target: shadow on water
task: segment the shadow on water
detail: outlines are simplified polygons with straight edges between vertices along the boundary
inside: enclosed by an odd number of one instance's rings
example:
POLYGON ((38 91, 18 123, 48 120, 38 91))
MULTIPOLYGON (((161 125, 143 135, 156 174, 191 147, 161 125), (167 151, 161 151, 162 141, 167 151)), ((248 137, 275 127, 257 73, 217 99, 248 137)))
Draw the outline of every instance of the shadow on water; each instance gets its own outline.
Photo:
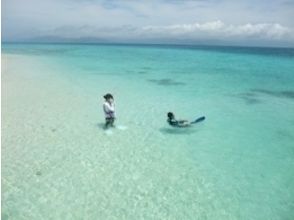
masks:
POLYGON ((280 129, 276 131, 277 136, 280 138, 286 139, 284 138, 294 140, 294 135, 293 137, 292 133, 287 130, 284 130, 280 129))
POLYGON ((241 93, 236 95, 236 97, 237 97, 244 100, 246 104, 250 105, 257 104, 263 103, 262 102, 256 93, 250 92, 244 92, 246 93, 241 93))
POLYGON ((148 74, 148 72, 146 71, 140 71, 136 73, 140 74, 148 74))
POLYGON ((268 96, 276 98, 283 98, 293 100, 294 98, 294 91, 290 90, 284 90, 280 91, 263 89, 251 89, 250 91, 242 93, 240 93, 234 96, 244 100, 246 104, 250 105, 255 104, 259 104, 265 102, 262 99, 265 95, 268 96))
POLYGON ((143 70, 151 70, 153 68, 149 67, 142 67, 143 70))
POLYGON ((191 127, 180 128, 176 128, 170 127, 171 128, 163 127, 159 129, 160 132, 165 134, 180 135, 188 135, 192 134, 197 133, 197 130, 195 128, 191 127))
POLYGON ((259 89, 252 89, 252 91, 256 93, 265 94, 270 96, 279 97, 283 98, 294 99, 294 91, 290 90, 277 91, 273 90, 259 89))
POLYGON ((105 126, 105 123, 97 123, 96 126, 101 129, 103 130, 107 130, 105 126))
POLYGON ((154 83, 158 85, 167 86, 185 85, 186 85, 186 83, 174 81, 174 80, 167 78, 163 79, 148 79, 148 81, 154 83))
POLYGON ((259 100, 254 98, 249 98, 245 97, 243 98, 247 105, 248 103, 248 105, 259 104, 263 102, 259 100))

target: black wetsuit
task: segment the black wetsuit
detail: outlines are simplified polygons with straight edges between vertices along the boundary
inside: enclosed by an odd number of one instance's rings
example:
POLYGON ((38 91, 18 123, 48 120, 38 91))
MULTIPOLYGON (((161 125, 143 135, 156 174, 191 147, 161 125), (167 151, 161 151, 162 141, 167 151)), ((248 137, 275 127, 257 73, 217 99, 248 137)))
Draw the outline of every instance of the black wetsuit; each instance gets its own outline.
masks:
POLYGON ((167 121, 171 126, 179 126, 179 121, 175 120, 177 119, 172 119, 168 118, 167 121))

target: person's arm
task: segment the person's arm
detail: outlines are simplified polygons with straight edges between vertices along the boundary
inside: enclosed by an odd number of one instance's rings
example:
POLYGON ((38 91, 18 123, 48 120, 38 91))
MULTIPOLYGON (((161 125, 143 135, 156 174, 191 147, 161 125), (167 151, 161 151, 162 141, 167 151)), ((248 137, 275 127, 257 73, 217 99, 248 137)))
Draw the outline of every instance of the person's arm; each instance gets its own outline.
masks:
POLYGON ((104 103, 103 108, 105 113, 114 113, 115 112, 115 108, 114 103, 111 105, 108 103, 104 103))
POLYGON ((188 122, 188 120, 178 120, 179 123, 184 123, 188 122))
POLYGON ((178 123, 182 124, 186 124, 189 123, 188 120, 178 120, 178 123))
POLYGON ((186 120, 178 120, 178 126, 181 127, 185 127, 190 125, 190 123, 186 120))
POLYGON ((167 122, 172 126, 178 126, 178 121, 174 119, 167 119, 167 122))

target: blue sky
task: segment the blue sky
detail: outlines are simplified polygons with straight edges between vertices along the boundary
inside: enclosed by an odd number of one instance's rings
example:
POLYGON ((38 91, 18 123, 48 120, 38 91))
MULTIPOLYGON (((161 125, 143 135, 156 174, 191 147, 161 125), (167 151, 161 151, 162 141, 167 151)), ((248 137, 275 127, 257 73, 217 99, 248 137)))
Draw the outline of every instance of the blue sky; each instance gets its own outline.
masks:
POLYGON ((104 41, 146 43, 144 42, 159 43, 169 42, 178 43, 205 43, 272 46, 294 46, 294 0, 184 0, 154 0, 144 1, 126 0, 122 1, 108 0, 2 0, 2 41, 51 40, 61 39, 71 41, 79 40, 84 41, 91 40, 104 41))

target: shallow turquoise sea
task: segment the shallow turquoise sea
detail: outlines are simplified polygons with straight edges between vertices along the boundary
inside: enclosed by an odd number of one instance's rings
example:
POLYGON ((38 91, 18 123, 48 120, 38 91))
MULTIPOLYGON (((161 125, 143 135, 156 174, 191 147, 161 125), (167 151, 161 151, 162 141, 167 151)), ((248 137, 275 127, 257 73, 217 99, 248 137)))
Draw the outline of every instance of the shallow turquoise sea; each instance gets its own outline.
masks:
POLYGON ((196 46, 143 45, 4 44, 2 48, 2 56, 8 56, 9 61, 2 60, 2 219, 212 219, 291 220, 294 216, 294 49, 278 48, 252 48, 196 46), (117 112, 116 128, 105 131, 103 127, 104 117, 102 110, 103 95, 109 92, 114 95, 117 112), (191 127, 180 129, 169 127, 165 120, 168 111, 173 111, 177 118, 192 120, 205 115, 206 120, 191 127))

